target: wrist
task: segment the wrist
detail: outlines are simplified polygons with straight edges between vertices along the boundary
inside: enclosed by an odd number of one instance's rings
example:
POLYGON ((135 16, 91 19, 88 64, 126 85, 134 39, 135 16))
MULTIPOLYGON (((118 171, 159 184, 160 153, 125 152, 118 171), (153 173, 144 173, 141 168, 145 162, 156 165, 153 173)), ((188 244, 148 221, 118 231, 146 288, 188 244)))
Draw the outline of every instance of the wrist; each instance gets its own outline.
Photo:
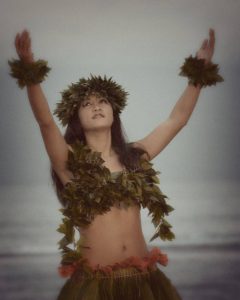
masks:
POLYGON ((201 55, 196 55, 195 57, 199 60, 203 60, 204 62, 204 64, 205 66, 209 64, 211 61, 210 59, 207 60, 206 58, 199 56, 201 55))
POLYGON ((21 61, 26 64, 34 63, 35 62, 34 57, 33 55, 28 55, 30 56, 23 56, 19 57, 20 61, 21 61))
POLYGON ((204 58, 198 58, 197 55, 193 58, 192 55, 186 58, 184 64, 180 67, 181 70, 179 74, 180 76, 184 76, 188 78, 188 83, 193 85, 196 87, 198 86, 203 87, 207 86, 216 85, 217 82, 221 82, 225 80, 218 73, 218 65, 211 62, 207 62, 204 58))
POLYGON ((17 82, 19 87, 23 88, 30 85, 35 85, 42 82, 48 74, 48 72, 52 69, 47 66, 47 61, 38 59, 40 60, 35 61, 30 59, 28 61, 20 59, 21 60, 13 59, 12 61, 8 61, 11 71, 10 75, 18 80, 17 82))
POLYGON ((198 90, 202 89, 202 85, 198 83, 195 85, 191 82, 189 80, 188 85, 189 86, 193 88, 198 90))

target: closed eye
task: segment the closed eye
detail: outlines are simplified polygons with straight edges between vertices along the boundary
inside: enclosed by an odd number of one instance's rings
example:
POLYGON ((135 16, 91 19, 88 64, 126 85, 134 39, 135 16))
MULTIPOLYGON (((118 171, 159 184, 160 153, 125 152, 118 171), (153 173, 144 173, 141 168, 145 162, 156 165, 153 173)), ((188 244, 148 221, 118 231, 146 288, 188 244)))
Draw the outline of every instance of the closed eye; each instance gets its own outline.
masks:
POLYGON ((81 105, 84 107, 88 105, 86 104, 90 104, 90 102, 86 102, 81 105))
MULTIPOLYGON (((102 97, 99 101, 100 103, 105 102, 105 103, 109 103, 109 101, 107 99, 103 98, 102 97)), ((88 105, 88 104, 92 104, 88 101, 85 102, 81 105, 84 107, 88 105)))
POLYGON ((105 101, 103 102, 109 103, 108 100, 107 100, 103 98, 100 100, 100 102, 105 101))

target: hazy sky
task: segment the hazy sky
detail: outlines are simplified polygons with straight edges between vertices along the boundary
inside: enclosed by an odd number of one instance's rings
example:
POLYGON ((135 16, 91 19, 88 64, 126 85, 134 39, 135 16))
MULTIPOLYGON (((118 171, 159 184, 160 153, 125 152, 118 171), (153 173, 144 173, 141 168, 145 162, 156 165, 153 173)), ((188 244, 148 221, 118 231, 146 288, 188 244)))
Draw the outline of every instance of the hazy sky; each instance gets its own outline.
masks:
MULTIPOLYGON (((13 42, 16 33, 26 28, 30 31, 35 57, 48 60, 51 71, 47 79, 42 85, 52 112, 55 107, 56 102, 60 100, 60 92, 70 84, 91 74, 111 76, 129 92, 128 104, 121 116, 124 127, 130 141, 142 138, 149 133, 161 122, 166 119, 187 85, 187 79, 178 75, 180 67, 187 56, 196 54, 204 38, 208 37, 209 27, 215 28, 216 42, 213 62, 218 63, 225 82, 202 90, 197 104, 189 122, 160 154, 152 161, 161 174, 162 180, 240 180, 240 141, 238 132, 240 124, 239 119, 240 106, 239 95, 240 89, 239 79, 240 63, 239 59, 240 47, 240 1, 228 0, 124 0, 120 1, 98 0, 73 1, 51 0, 34 1, 26 0, 0 0, 0 20, 1 42, 0 48, 1 128, 1 184, 36 184, 49 182, 49 162, 38 126, 34 118, 24 90, 19 89, 14 79, 9 76, 8 59, 17 58, 13 42)), ((54 116, 62 132, 65 130, 54 116)))

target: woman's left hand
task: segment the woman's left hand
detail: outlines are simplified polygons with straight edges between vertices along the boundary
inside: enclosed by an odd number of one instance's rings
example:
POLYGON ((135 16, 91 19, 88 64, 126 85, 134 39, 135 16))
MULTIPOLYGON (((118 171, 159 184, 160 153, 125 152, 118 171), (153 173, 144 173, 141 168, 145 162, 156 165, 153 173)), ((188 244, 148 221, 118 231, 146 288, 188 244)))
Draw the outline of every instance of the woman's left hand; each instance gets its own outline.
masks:
POLYGON ((204 40, 200 48, 197 52, 196 54, 197 58, 201 59, 205 59, 205 64, 209 63, 211 60, 214 52, 215 40, 215 34, 214 30, 210 28, 209 31, 209 36, 210 36, 209 40, 207 39, 204 40))

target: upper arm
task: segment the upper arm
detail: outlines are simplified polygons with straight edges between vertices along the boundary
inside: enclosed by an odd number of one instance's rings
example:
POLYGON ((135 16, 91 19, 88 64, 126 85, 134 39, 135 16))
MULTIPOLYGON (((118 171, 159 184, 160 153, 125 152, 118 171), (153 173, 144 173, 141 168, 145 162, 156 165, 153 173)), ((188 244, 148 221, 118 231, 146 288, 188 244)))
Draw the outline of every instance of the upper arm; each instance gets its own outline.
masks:
POLYGON ((52 166, 56 172, 63 172, 67 171, 66 168, 66 162, 68 158, 68 154, 69 148, 71 151, 71 146, 67 144, 63 136, 58 127, 54 121, 53 121, 49 123, 49 124, 40 126, 40 129, 46 150, 50 160, 52 166))
POLYGON ((150 157, 150 161, 152 159, 160 153, 169 143, 176 135, 181 129, 184 125, 180 122, 176 120, 169 118, 163 122, 155 128, 152 132, 142 139, 135 142, 133 143, 136 145, 142 146, 143 149, 147 151, 150 157))

